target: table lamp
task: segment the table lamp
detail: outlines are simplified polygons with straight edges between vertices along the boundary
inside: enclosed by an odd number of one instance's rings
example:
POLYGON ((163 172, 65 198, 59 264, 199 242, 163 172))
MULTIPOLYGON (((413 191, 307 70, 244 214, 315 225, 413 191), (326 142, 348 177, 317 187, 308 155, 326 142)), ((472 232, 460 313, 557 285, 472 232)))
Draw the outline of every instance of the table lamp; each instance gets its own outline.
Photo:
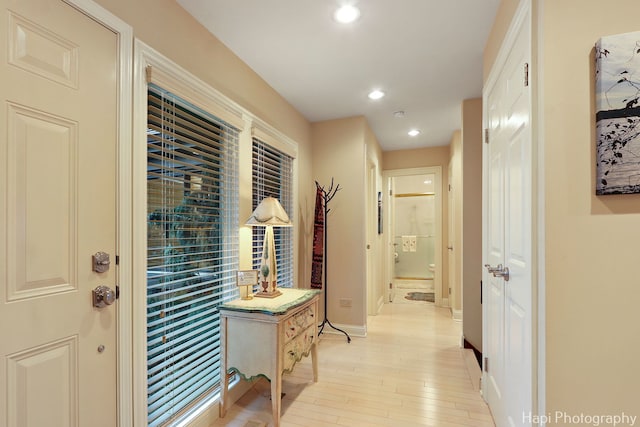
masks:
POLYGON ((259 274, 259 282, 260 288, 254 296, 272 298, 279 296, 281 293, 277 288, 277 268, 275 246, 273 231, 273 226, 292 226, 291 222, 286 212, 278 200, 272 197, 267 197, 260 202, 247 221, 245 225, 254 226, 262 226, 266 227, 263 243, 263 249, 259 274))

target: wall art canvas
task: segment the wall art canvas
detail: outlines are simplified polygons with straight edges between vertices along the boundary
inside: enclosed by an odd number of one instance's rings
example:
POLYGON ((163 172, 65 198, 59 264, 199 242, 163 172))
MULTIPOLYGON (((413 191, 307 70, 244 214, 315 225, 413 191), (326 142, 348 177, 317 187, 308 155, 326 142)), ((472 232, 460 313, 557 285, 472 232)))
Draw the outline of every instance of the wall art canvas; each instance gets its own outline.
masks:
POLYGON ((596 158, 597 162, 596 177, 596 195, 640 193, 640 31, 604 37, 596 43, 595 52, 596 66, 595 87, 596 125, 596 158))

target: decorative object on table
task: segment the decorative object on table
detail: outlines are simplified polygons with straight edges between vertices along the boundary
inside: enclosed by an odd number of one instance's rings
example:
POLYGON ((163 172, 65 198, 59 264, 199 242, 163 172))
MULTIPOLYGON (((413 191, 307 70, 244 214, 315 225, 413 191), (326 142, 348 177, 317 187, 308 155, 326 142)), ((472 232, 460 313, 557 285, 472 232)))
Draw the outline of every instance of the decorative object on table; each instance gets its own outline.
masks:
POLYGON ((633 32, 600 38, 595 47, 596 71, 595 82, 596 134, 597 141, 596 154, 597 167, 596 174, 596 195, 640 193, 640 159, 637 155, 640 150, 640 32, 633 32))
POLYGON ((281 294, 277 287, 277 264, 274 237, 273 230, 273 226, 292 226, 291 222, 286 212, 277 199, 270 197, 265 197, 256 208, 247 221, 245 225, 254 226, 262 226, 266 227, 264 236, 262 257, 259 272, 259 280, 260 290, 254 295, 257 297, 263 297, 274 298, 281 294))
POLYGON ((239 288, 241 300, 249 300, 253 299, 253 290, 254 286, 258 285, 258 270, 239 270, 237 273, 237 279, 236 283, 239 288))
POLYGON ((312 268, 312 281, 311 286, 314 288, 323 288, 322 275, 320 277, 320 285, 314 283, 313 269, 317 268, 316 255, 316 239, 323 238, 324 255, 317 258, 323 261, 324 271, 324 318, 319 327, 318 336, 322 333, 326 324, 327 324, 333 329, 343 333, 346 337, 349 344, 351 339, 347 332, 332 325, 328 318, 327 311, 327 258, 326 254, 327 246, 327 230, 326 223, 329 210, 328 205, 340 188, 338 183, 334 188, 334 181, 332 177, 329 189, 325 189, 316 181, 317 192, 316 205, 316 222, 320 217, 322 220, 322 227, 317 230, 322 230, 322 234, 315 235, 316 229, 314 221, 314 254, 312 268), (318 215, 318 201, 319 199, 322 212, 318 215))

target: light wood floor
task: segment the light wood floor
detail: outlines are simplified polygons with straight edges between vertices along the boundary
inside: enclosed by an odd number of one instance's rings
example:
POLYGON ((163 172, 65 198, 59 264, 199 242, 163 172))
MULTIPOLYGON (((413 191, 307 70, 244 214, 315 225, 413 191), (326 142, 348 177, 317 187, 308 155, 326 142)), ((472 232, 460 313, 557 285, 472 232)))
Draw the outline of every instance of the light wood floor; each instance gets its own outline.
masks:
MULTIPOLYGON (((313 384, 310 358, 306 358, 295 367, 294 373, 284 376, 281 427, 312 427, 345 426, 354 427, 471 426, 475 427, 494 426, 489 410, 474 386, 465 365, 464 351, 459 348, 461 324, 453 321, 447 309, 439 308, 429 303, 415 304, 386 304, 380 315, 369 318, 367 338, 353 338, 349 345, 344 336, 325 333, 321 335, 319 343, 319 381, 313 384)), ((217 420, 211 427, 218 426, 272 425, 269 383, 262 379, 230 409, 225 418, 217 420)))

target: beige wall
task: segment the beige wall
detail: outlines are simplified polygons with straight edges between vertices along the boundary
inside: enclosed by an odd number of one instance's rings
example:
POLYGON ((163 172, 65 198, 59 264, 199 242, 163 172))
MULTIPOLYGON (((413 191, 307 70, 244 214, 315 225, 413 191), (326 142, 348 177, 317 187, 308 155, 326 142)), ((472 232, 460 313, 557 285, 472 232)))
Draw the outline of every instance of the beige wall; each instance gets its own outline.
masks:
MULTIPOLYGON (((312 177, 310 123, 245 64, 197 22, 173 0, 96 0, 99 4, 133 27, 135 37, 141 40, 263 120, 298 143, 298 196, 299 212, 298 217, 293 219, 298 227, 299 285, 307 287, 310 275, 311 244, 309 237, 311 232, 314 196, 314 186, 312 177)), ((250 178, 241 177, 242 182, 250 182, 250 178)), ((251 249, 241 247, 242 251, 251 249)))
POLYGON ((327 311, 329 319, 333 324, 352 327, 363 331, 366 326, 367 307, 366 258, 366 188, 366 157, 368 148, 375 159, 380 151, 376 146, 364 117, 359 116, 349 118, 312 123, 313 149, 313 168, 314 178, 328 190, 333 178, 335 185, 340 185, 340 189, 328 206, 331 211, 326 219, 327 245, 326 252, 327 272, 327 311), (352 307, 341 307, 339 303, 341 299, 351 300, 352 307))
POLYGON ((425 148, 390 151, 383 152, 383 169, 388 170, 440 166, 443 168, 443 173, 446 169, 449 161, 450 149, 448 145, 444 146, 425 148))
MULTIPOLYGON (((638 407, 640 376, 638 365, 640 322, 640 283, 640 265, 637 261, 637 243, 640 239, 640 195, 610 196, 595 197, 594 64, 593 45, 600 37, 638 30, 637 19, 640 9, 638 0, 620 0, 610 4, 597 0, 552 0, 534 2, 534 46, 538 45, 538 81, 538 110, 534 110, 534 127, 540 131, 533 143, 542 148, 543 155, 539 167, 544 203, 544 222, 545 322, 546 356, 545 354, 546 412, 562 411, 571 414, 625 414, 640 416, 638 407)), ((504 0, 500 11, 508 11, 499 16, 485 53, 485 70, 489 69, 514 8, 515 0, 504 0)))
POLYGON ((482 309, 481 300, 482 260, 482 98, 463 100, 462 109, 462 189, 463 193, 462 220, 462 288, 463 332, 464 338, 478 350, 482 352, 482 309))
POLYGON ((450 146, 442 146, 425 148, 390 151, 386 151, 382 153, 383 163, 383 170, 390 170, 440 166, 442 171, 442 233, 443 231, 441 252, 442 254, 442 298, 448 298, 449 294, 448 290, 449 286, 449 275, 448 271, 449 255, 447 248, 448 236, 448 208, 447 189, 449 184, 448 179, 448 169, 450 153, 450 146))
POLYGON ((637 365, 640 352, 640 264, 638 260, 638 243, 640 239, 640 195, 595 197, 594 192, 595 173, 594 110, 594 43, 602 36, 637 31, 640 3, 636 0, 621 0, 606 4, 598 0, 555 0, 543 2, 540 17, 540 58, 545 67, 540 70, 542 93, 541 114, 545 120, 540 143, 544 144, 543 172, 545 179, 546 321, 547 409, 579 413, 603 414, 624 412, 640 416, 640 370, 637 365))

